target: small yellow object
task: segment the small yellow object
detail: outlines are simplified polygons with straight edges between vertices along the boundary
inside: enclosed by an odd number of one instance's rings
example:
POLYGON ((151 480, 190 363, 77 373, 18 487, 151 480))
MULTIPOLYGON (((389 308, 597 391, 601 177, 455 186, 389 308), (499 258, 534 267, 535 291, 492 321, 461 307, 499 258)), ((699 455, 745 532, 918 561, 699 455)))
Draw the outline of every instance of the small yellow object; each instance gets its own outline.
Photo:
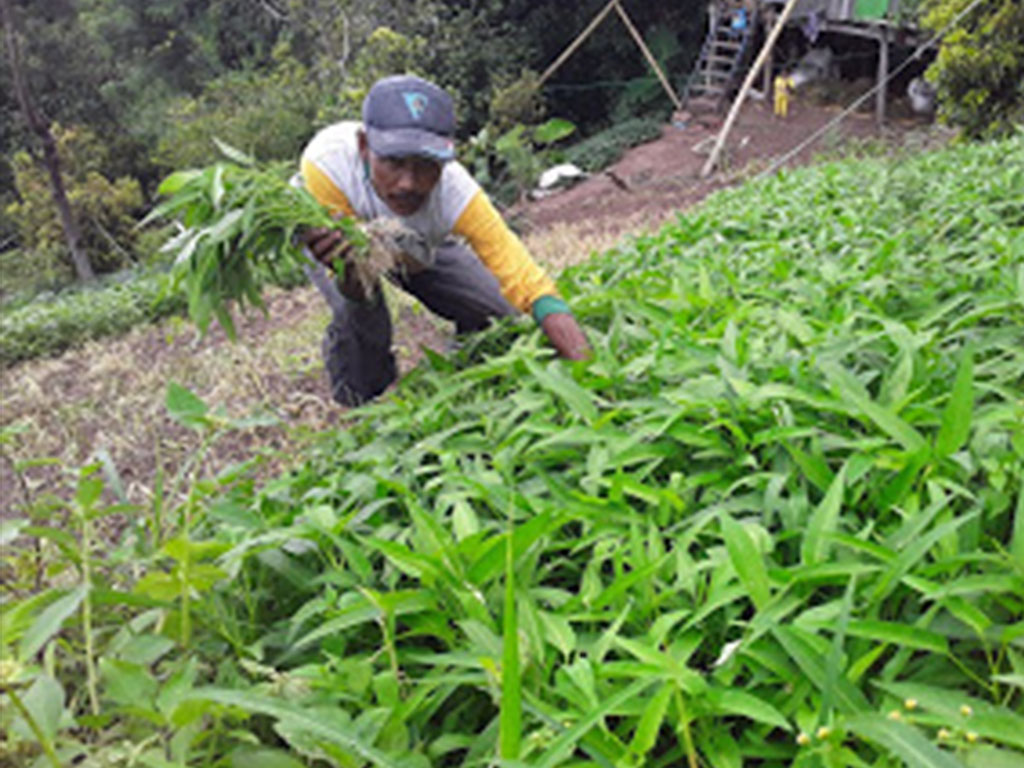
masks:
POLYGON ((826 726, 822 726, 818 728, 816 733, 816 737, 821 740, 826 739, 831 733, 830 729, 826 726))
POLYGON ((968 731, 965 733, 965 737, 969 743, 975 743, 978 739, 978 734, 973 731, 968 731))
POLYGON ((902 713, 898 710, 893 710, 888 713, 887 717, 891 720, 898 721, 902 719, 902 713))
POLYGON ((964 704, 959 709, 961 715, 965 717, 970 717, 973 713, 972 708, 968 705, 964 704))
POLYGON ((945 728, 940 728, 937 733, 937 738, 940 740, 947 740, 952 737, 952 733, 945 728))
POLYGON ((905 708, 908 710, 912 710, 916 709, 918 705, 918 701, 913 698, 907 698, 904 703, 905 708))
POLYGON ((785 118, 788 113, 788 108, 790 92, 794 85, 792 79, 784 75, 777 75, 774 81, 774 115, 785 118))
POLYGON ((801 746, 805 746, 809 744, 811 740, 809 736, 805 733, 801 731, 796 738, 796 742, 801 746))
POLYGON ((4 659, 0 661, 0 682, 5 683, 11 682, 15 680, 21 670, 21 665, 16 661, 12 659, 4 659))

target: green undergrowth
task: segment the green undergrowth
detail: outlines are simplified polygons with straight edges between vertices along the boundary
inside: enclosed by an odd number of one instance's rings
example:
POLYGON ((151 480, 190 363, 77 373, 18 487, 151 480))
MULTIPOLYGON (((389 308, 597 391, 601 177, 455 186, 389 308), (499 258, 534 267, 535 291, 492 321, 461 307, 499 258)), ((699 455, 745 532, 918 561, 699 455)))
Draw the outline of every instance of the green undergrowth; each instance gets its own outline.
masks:
POLYGON ((572 146, 565 151, 565 161, 576 164, 585 171, 594 172, 601 170, 617 162, 628 149, 661 136, 663 121, 646 118, 633 118, 619 123, 572 146))
MULTIPOLYGON (((595 348, 593 361, 570 364, 554 359, 536 329, 508 324, 477 337, 453 359, 432 355, 386 400, 362 409, 290 472, 257 489, 240 468, 214 479, 195 471, 187 504, 137 511, 121 545, 107 552, 90 543, 93 520, 108 512, 99 468, 84 470, 69 514, 81 536, 48 528, 37 509, 4 531, 39 540, 54 588, 32 587, 29 548, 6 564, 18 589, 4 604, 3 687, 21 706, 4 706, 7 749, 55 764, 177 766, 637 766, 1013 766, 1024 754, 1024 137, 885 163, 857 161, 804 169, 716 195, 697 211, 567 272, 562 283, 595 348)), ((167 401, 173 416, 214 438, 232 425, 174 386, 167 401)))
MULTIPOLYGON (((187 313, 188 300, 185 288, 176 286, 169 272, 154 270, 150 271, 130 271, 106 279, 94 286, 87 286, 57 293, 44 293, 27 302, 3 310, 0 314, 0 366, 9 366, 26 360, 55 355, 89 341, 125 334, 134 328, 166 318, 187 313)), ((280 270, 268 281, 284 287, 293 287, 307 281, 299 268, 280 270)))

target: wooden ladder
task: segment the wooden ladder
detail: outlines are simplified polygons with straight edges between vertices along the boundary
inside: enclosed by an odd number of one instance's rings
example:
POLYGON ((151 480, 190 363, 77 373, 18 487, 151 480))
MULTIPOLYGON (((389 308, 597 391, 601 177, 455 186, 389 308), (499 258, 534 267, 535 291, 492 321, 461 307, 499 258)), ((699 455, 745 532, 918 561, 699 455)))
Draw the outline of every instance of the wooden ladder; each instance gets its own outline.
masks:
POLYGON ((753 46, 757 20, 756 11, 746 7, 742 9, 721 0, 716 0, 716 11, 710 20, 709 29, 696 64, 687 82, 684 101, 689 112, 694 115, 722 110, 733 90, 737 87, 749 61, 753 46), (744 23, 734 26, 734 20, 739 13, 743 14, 744 23))

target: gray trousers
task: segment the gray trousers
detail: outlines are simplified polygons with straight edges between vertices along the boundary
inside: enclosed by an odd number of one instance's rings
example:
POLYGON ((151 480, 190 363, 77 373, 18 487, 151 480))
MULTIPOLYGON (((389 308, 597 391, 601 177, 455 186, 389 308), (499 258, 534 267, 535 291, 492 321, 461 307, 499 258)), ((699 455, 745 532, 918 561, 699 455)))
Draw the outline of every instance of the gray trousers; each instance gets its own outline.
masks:
MULTIPOLYGON (((308 274, 331 308, 332 316, 322 343, 322 352, 334 399, 342 405, 353 406, 368 401, 382 392, 397 376, 395 358, 392 352, 392 325, 388 308, 380 294, 372 301, 358 302, 344 297, 325 268, 318 265, 307 269, 308 274)), ((501 296, 498 281, 469 248, 454 241, 447 241, 436 250, 434 266, 414 274, 391 274, 388 279, 415 297, 434 313, 454 323, 457 335, 485 329, 492 319, 520 313, 501 296)))

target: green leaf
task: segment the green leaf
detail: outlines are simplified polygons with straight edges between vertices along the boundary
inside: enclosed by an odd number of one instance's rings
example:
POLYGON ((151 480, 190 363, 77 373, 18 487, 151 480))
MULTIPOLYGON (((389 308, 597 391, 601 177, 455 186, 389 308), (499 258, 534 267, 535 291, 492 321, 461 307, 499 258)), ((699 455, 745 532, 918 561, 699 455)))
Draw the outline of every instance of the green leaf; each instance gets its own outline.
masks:
POLYGON ((759 697, 742 690, 712 686, 708 693, 708 700, 716 712, 723 715, 738 715, 788 731, 792 731, 792 727, 783 714, 772 705, 759 697))
POLYGON ((293 757, 288 753, 281 750, 265 748, 244 748, 231 754, 229 768, 305 768, 306 764, 293 757))
MULTIPOLYGON (((788 626, 777 626, 772 629, 772 633, 792 659, 815 687, 824 692, 828 683, 827 673, 822 655, 807 639, 803 630, 788 626)), ((860 689, 853 685, 845 675, 839 674, 834 682, 832 695, 837 708, 841 712, 851 714, 869 709, 869 703, 860 689)))
POLYGON ((919 432, 887 408, 873 401, 861 383, 849 372, 837 364, 823 361, 820 366, 825 375, 837 390, 842 400, 864 415, 884 432, 901 444, 908 452, 915 453, 927 444, 919 432))
POLYGON ((1017 496, 1017 503, 1014 513, 1012 540, 1010 547, 1011 555, 1014 561, 1019 566, 1024 566, 1024 491, 1019 490, 1017 496))
POLYGON ((639 720, 630 745, 630 751, 638 757, 644 757, 655 745, 674 687, 671 682, 665 682, 648 702, 639 720))
POLYGON ((828 556, 828 536, 833 533, 838 523, 845 487, 846 465, 837 473, 833 479, 823 500, 815 509, 808 524, 801 546, 801 558, 804 565, 811 565, 822 561, 828 556))
POLYGON ((587 712, 585 716, 568 728, 562 731, 535 762, 535 768, 554 768, 559 765, 569 750, 605 717, 638 696, 655 682, 652 678, 645 680, 638 680, 619 692, 605 699, 603 703, 587 712))
POLYGON ((971 749, 966 754, 965 761, 968 768, 1020 768, 1022 759, 1019 750, 1006 750, 988 746, 978 746, 971 749))
POLYGON ((849 622, 847 629, 848 634, 902 647, 911 648, 939 654, 947 654, 949 650, 946 638, 937 633, 906 624, 874 620, 860 620, 854 619, 849 622))
POLYGON ((104 683, 104 694, 119 705, 145 711, 154 711, 154 701, 157 691, 157 681, 143 666, 115 659, 103 658, 100 662, 100 670, 104 683))
POLYGON ((190 169, 175 172, 170 174, 162 180, 157 190, 158 194, 163 196, 174 195, 190 182, 202 175, 202 171, 190 169))
MULTIPOLYGON (((64 692, 59 682, 45 673, 36 676, 32 684, 22 697, 22 703, 46 739, 52 743, 61 727, 65 715, 64 692)), ((36 738, 25 722, 19 719, 15 725, 21 736, 31 742, 35 742, 36 738)), ((13 709, 8 702, 4 707, 13 709)))
POLYGON ((534 141, 541 144, 551 144, 569 136, 575 131, 576 127, 573 123, 567 120, 559 118, 552 118, 534 128, 534 141))
POLYGON ((256 162, 254 158, 237 149, 216 137, 213 137, 213 141, 221 153, 234 162, 244 166, 253 166, 256 162))
POLYGON ((514 760, 519 758, 521 744, 522 712, 519 663, 518 626, 515 593, 515 562, 513 550, 513 534, 514 526, 510 513, 509 518, 509 530, 506 540, 505 592, 502 645, 502 695, 500 704, 499 757, 504 760, 514 760))
POLYGON ((545 611, 537 611, 539 621, 542 626, 545 639, 560 651, 565 659, 569 657, 576 646, 576 636, 570 623, 565 617, 545 611))
POLYGON ((23 529, 30 524, 30 521, 25 519, 0 519, 0 547, 7 546, 16 539, 23 529))
POLYGON ((77 610, 88 593, 89 589, 86 584, 82 584, 48 605, 40 614, 29 629, 21 639, 18 656, 23 661, 29 660, 55 635, 60 631, 65 621, 77 610))
POLYGON ((350 729, 327 723, 311 715, 298 706, 251 691, 236 690, 208 687, 197 689, 182 697, 184 699, 213 702, 252 713, 258 713, 266 715, 298 728, 317 738, 356 754, 374 765, 384 768, 401 768, 400 763, 371 745, 364 742, 354 727, 350 729))
POLYGON ((949 753, 939 749, 926 738, 915 728, 902 722, 891 720, 884 716, 875 714, 868 714, 848 719, 845 723, 848 729, 859 735, 884 747, 900 758, 908 768, 963 768, 962 764, 949 753))
POLYGON ((560 399, 574 412, 583 417, 584 421, 591 424, 598 418, 598 411, 592 394, 583 388, 575 381, 566 375, 559 361, 553 362, 545 369, 529 358, 524 358, 524 362, 530 372, 543 387, 560 399))
POLYGON ((732 519, 728 514, 723 513, 720 517, 722 530, 730 560, 740 579, 758 610, 763 610, 771 598, 771 588, 762 554, 757 548, 746 527, 732 519))
POLYGON ((935 459, 940 460, 953 454, 963 446, 969 435, 973 405, 973 350, 969 344, 963 351, 951 394, 942 415, 941 427, 935 441, 935 459))
POLYGON ((203 428, 209 424, 207 417, 208 407, 199 397, 183 386, 171 380, 168 384, 166 395, 165 406, 171 418, 185 426, 193 428, 203 428))

